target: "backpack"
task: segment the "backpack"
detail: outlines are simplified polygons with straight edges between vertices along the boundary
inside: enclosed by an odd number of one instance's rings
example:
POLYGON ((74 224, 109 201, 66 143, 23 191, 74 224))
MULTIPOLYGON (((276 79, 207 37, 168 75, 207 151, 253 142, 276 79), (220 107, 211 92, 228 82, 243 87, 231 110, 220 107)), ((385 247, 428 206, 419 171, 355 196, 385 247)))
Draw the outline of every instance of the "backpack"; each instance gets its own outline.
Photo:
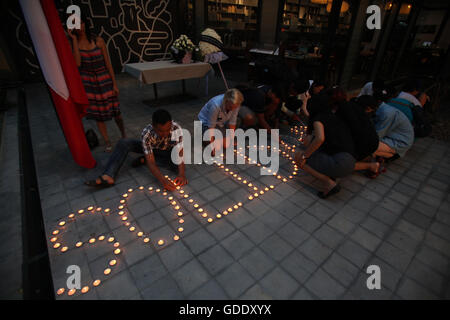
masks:
POLYGON ((426 119, 424 111, 421 106, 417 106, 410 102, 406 100, 402 99, 392 99, 388 101, 388 104, 398 109, 404 113, 409 117, 402 109, 409 108, 406 112, 411 111, 412 115, 412 124, 414 128, 415 136, 420 138, 421 137, 426 137, 431 134, 432 126, 430 122, 426 119))

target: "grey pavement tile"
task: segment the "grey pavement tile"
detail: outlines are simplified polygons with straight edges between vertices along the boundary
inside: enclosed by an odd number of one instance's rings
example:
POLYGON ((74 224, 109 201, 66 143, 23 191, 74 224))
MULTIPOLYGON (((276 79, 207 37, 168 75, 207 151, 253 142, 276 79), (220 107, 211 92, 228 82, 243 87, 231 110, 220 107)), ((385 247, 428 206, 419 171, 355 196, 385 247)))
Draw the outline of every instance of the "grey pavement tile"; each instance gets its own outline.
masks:
POLYGON ((185 295, 189 294, 210 279, 210 277, 207 272, 201 264, 195 259, 192 259, 189 263, 185 264, 180 268, 173 273, 173 277, 185 295))
POLYGON ((127 206, 127 210, 132 213, 132 214, 135 218, 139 218, 152 213, 156 210, 152 202, 145 199, 142 200, 144 201, 141 201, 133 205, 129 206, 127 206))
POLYGON ((210 274, 215 275, 234 262, 234 260, 228 252, 219 245, 215 245, 215 246, 207 250, 201 254, 196 258, 200 261, 210 274))
POLYGON ((429 230, 436 235, 448 241, 450 241, 450 227, 442 223, 436 221, 434 222, 433 222, 429 230))
POLYGON ((256 284, 246 291, 240 298, 242 300, 273 300, 273 297, 272 297, 267 293, 264 290, 259 284, 256 284))
POLYGON ((416 248, 419 246, 420 242, 410 237, 404 233, 400 231, 392 231, 387 238, 387 241, 397 247, 411 254, 413 254, 416 252, 416 248))
POLYGON ((367 188, 364 189, 358 194, 362 197, 372 202, 374 202, 376 203, 382 199, 382 195, 378 193, 367 188))
POLYGON ((417 190, 418 189, 410 185, 403 183, 401 183, 401 182, 394 185, 393 190, 403 194, 403 195, 412 196, 416 193, 417 190))
MULTIPOLYGON (((279 195, 278 193, 274 192, 268 192, 261 196, 260 195, 260 199, 261 199, 269 206, 276 208, 281 204, 283 203, 285 207, 287 207, 285 203, 284 204, 285 198, 279 195)), ((286 213, 290 215, 294 213, 300 209, 298 205, 294 205, 297 207, 291 207, 291 210, 293 213, 289 212, 286 213)))
POLYGON ((432 221, 432 218, 422 214, 419 212, 413 209, 413 207, 408 207, 403 214, 403 219, 404 219, 418 227, 423 228, 425 229, 429 227, 432 221))
POLYGON ((429 206, 435 208, 439 207, 442 201, 442 198, 437 197, 428 193, 423 192, 419 192, 416 196, 415 198, 419 201, 420 201, 429 206))
MULTIPOLYGON (((273 209, 274 208, 287 219, 290 220, 299 215, 303 210, 296 205, 288 201, 285 201, 276 206, 272 205, 273 209)), ((276 193, 272 193, 270 194, 274 194, 276 193)))
POLYGON ((213 186, 209 186, 208 188, 201 191, 200 190, 200 195, 209 202, 214 200, 218 198, 222 195, 222 191, 217 188, 213 186))
POLYGON ((306 212, 305 212, 293 219, 292 222, 293 222, 306 231, 310 233, 314 232, 316 230, 320 227, 321 223, 321 221, 313 216, 306 212))
POLYGON ((429 267, 418 260, 414 258, 406 271, 406 275, 432 292, 438 296, 440 295, 443 290, 446 283, 446 279, 442 276, 429 267))
POLYGON ((371 216, 389 226, 392 226, 398 218, 398 214, 395 213, 381 206, 376 206, 370 213, 371 216))
POLYGON ((413 194, 406 195, 396 191, 392 190, 391 190, 388 196, 388 198, 392 199, 401 204, 406 206, 410 203, 413 196, 414 196, 414 192, 413 194))
POLYGON ((238 259, 251 250, 254 246, 252 242, 240 231, 236 231, 221 242, 222 246, 232 255, 234 259, 238 259))
POLYGON ((431 233, 427 233, 424 241, 427 245, 435 249, 443 254, 447 257, 450 257, 450 242, 431 233))
POLYGON ((450 262, 449 259, 434 249, 424 245, 419 250, 415 258, 419 260, 433 269, 439 272, 444 275, 446 275, 450 266, 450 262))
POLYGON ((323 222, 327 221, 329 218, 333 216, 334 212, 334 210, 328 207, 317 202, 314 204, 306 210, 307 212, 316 218, 322 221, 323 222))
POLYGON ((379 204, 384 208, 396 214, 400 214, 404 209, 405 207, 406 206, 396 201, 389 198, 384 198, 379 204))
POLYGON ((361 223, 361 227, 380 238, 384 238, 387 233, 389 232, 390 228, 390 227, 379 221, 369 216, 361 223))
POLYGON ((291 298, 294 300, 314 300, 315 298, 306 288, 302 288, 291 298))
POLYGON ((297 250, 307 258, 311 260, 317 265, 321 264, 332 254, 332 250, 319 241, 314 238, 310 238, 301 245, 297 250))
POLYGON ((153 283, 153 284, 146 289, 141 292, 143 298, 147 300, 183 300, 184 297, 180 289, 177 284, 170 275, 166 275, 166 276, 153 283))
POLYGON ((320 299, 328 300, 333 299, 339 299, 345 292, 345 288, 332 278, 325 272, 321 269, 318 269, 306 283, 305 287, 320 299))
POLYGON ((273 259, 277 261, 280 261, 295 249, 288 243, 276 234, 273 234, 265 240, 259 245, 261 249, 273 259))
POLYGON ((305 231, 293 223, 292 222, 287 224, 277 231, 277 234, 290 244, 295 247, 297 247, 310 237, 310 234, 305 231))
POLYGON ((255 218, 254 216, 250 214, 246 209, 241 208, 238 210, 233 212, 232 214, 228 215, 227 220, 233 224, 237 229, 240 229, 245 226, 249 224, 254 222, 255 218))
POLYGON ((359 223, 364 220, 364 219, 367 215, 367 213, 358 209, 356 209, 349 205, 345 205, 341 210, 339 210, 338 214, 342 215, 343 217, 356 224, 359 223))
POLYGON ((362 228, 360 227, 354 231, 350 237, 351 237, 351 239, 365 248, 370 251, 374 251, 378 246, 381 242, 381 239, 362 228))
POLYGON ((189 299, 194 300, 227 300, 228 298, 225 292, 219 284, 213 279, 211 279, 206 283, 189 295, 189 299))
POLYGON ((127 299, 139 294, 138 289, 133 279, 128 271, 125 270, 103 282, 101 286, 97 287, 98 296, 102 299, 109 300, 120 300, 127 299))
POLYGON ((417 199, 416 199, 411 203, 410 207, 414 209, 416 211, 428 217, 432 218, 435 216, 437 209, 437 207, 435 206, 431 206, 417 199))
POLYGON ((397 292, 396 292, 401 298, 409 300, 431 300, 438 299, 438 297, 432 293, 422 286, 407 278, 406 278, 400 286, 397 292))
POLYGON ((302 192, 303 193, 298 193, 291 197, 289 197, 289 201, 293 202, 296 205, 300 208, 306 209, 307 208, 316 201, 318 200, 314 198, 306 193, 302 192))
MULTIPOLYGON (((241 233, 242 232, 256 244, 260 243, 268 237, 275 232, 270 228, 268 227, 259 219, 252 223, 247 225, 241 229, 241 233)), ((287 223, 285 227, 291 224, 287 223)))
POLYGON ((133 241, 122 247, 122 255, 124 256, 128 266, 131 266, 143 259, 153 254, 153 249, 149 243, 145 243, 142 238, 138 238, 137 240, 133 241))
POLYGON ((179 241, 162 250, 158 253, 161 260, 168 270, 172 271, 179 268, 185 264, 193 258, 192 254, 189 250, 183 243, 182 241, 179 241))
POLYGON ((299 286, 295 279, 293 278, 279 267, 277 267, 259 281, 259 283, 265 292, 266 292, 275 299, 288 299, 292 294, 298 290, 299 286))
POLYGON ((137 220, 137 222, 140 228, 146 233, 150 233, 159 228, 165 225, 166 225, 167 222, 159 211, 155 211, 142 217, 137 220))
POLYGON ((198 178, 193 180, 189 182, 189 186, 193 188, 194 190, 199 191, 203 190, 207 188, 209 189, 210 185, 209 181, 205 178, 204 177, 200 177, 198 178))
POLYGON ((227 179, 227 180, 222 181, 215 184, 217 187, 226 193, 228 193, 238 188, 239 186, 237 183, 231 180, 227 179))
POLYGON ((236 299, 252 286, 256 283, 255 282, 245 269, 238 263, 234 263, 217 276, 216 279, 231 299, 236 299))
POLYGON ((334 253, 324 264, 322 267, 323 269, 341 284, 345 287, 348 287, 351 283, 359 274, 358 268, 338 254, 334 253))
POLYGON ((335 215, 326 223, 330 226, 344 234, 348 234, 349 232, 355 228, 355 224, 349 220, 345 218, 343 214, 341 213, 335 215))
POLYGON ((254 248, 253 250, 244 256, 238 262, 251 274, 254 279, 258 280, 264 276, 268 272, 275 267, 274 261, 265 254, 262 250, 258 248, 254 248))
POLYGON ((362 268, 371 255, 371 253, 360 245, 350 240, 347 240, 339 247, 338 252, 339 254, 351 262, 356 266, 359 268, 362 268))
POLYGON ((370 181, 366 186, 366 188, 371 190, 382 196, 386 195, 391 188, 379 182, 375 181, 370 181))
POLYGON ((257 217, 261 217, 263 215, 267 212, 272 212, 275 210, 274 209, 265 204, 265 202, 259 199, 256 199, 245 205, 246 210, 247 210, 257 217))
POLYGON ((130 273, 135 281, 138 288, 141 291, 151 285, 156 281, 167 275, 167 271, 163 264, 158 255, 154 254, 135 264, 129 268, 130 273))
POLYGON ((332 249, 336 248, 340 243, 344 237, 340 232, 332 228, 325 224, 313 233, 313 236, 327 246, 332 249))
MULTIPOLYGON (((217 240, 221 240, 233 233, 236 230, 234 226, 225 219, 219 219, 221 220, 217 220, 213 223, 208 225, 206 228, 217 240)), ((252 224, 248 225, 251 226, 252 224)))
POLYGON ((195 256, 216 244, 216 241, 213 236, 210 235, 205 229, 201 228, 194 232, 183 239, 183 240, 195 256))
POLYGON ((279 229, 287 223, 288 223, 288 219, 284 217, 284 216, 277 212, 272 210, 270 210, 265 213, 259 218, 263 223, 274 231, 279 229))
POLYGON ((413 239, 418 241, 422 241, 424 237, 425 233, 425 230, 405 220, 401 219, 396 226, 396 228, 413 239))
POLYGON ((376 252, 376 256, 383 260, 396 269, 401 272, 405 271, 412 259, 412 255, 409 253, 394 246, 387 242, 383 242, 376 252))

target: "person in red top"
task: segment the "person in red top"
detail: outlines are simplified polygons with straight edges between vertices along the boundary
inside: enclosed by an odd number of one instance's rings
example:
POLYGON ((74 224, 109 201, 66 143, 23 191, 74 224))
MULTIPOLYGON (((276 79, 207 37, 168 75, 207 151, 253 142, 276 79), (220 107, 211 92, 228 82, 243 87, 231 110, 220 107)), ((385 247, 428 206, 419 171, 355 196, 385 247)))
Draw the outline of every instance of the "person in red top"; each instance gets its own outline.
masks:
POLYGON ((100 132, 106 144, 105 152, 112 152, 112 146, 108 134, 105 122, 114 118, 122 134, 122 138, 126 138, 126 136, 123 119, 120 110, 118 96, 119 92, 108 52, 104 40, 100 37, 94 37, 89 28, 87 28, 85 22, 81 21, 81 29, 75 30, 68 30, 68 34, 72 40, 72 49, 89 101, 89 106, 87 110, 87 119, 91 119, 96 121, 100 132))

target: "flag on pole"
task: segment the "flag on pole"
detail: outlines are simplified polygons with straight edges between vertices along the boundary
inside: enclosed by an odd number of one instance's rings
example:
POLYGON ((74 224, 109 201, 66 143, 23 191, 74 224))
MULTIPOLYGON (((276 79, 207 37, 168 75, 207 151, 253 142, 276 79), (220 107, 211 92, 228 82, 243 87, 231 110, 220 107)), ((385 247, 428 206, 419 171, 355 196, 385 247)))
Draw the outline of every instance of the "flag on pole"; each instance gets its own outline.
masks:
MULTIPOLYGON (((95 168, 96 162, 92 155, 87 143, 81 119, 82 112, 78 112, 75 102, 83 106, 87 99, 86 93, 82 94, 81 86, 75 82, 72 83, 72 77, 75 72, 73 68, 74 63, 70 62, 70 58, 73 58, 72 53, 67 54, 67 48, 58 48, 60 55, 66 55, 62 60, 60 58, 45 15, 40 1, 34 0, 19 0, 33 45, 43 73, 45 80, 49 87, 54 104, 57 113, 67 142, 72 154, 74 161, 79 165, 86 168, 95 168)), ((46 3, 47 13, 51 18, 52 28, 56 28, 57 20, 52 11, 49 3, 46 3)), ((57 36, 58 45, 64 46, 60 35, 60 31, 54 31, 57 36)), ((61 21, 58 26, 62 28, 61 21)))

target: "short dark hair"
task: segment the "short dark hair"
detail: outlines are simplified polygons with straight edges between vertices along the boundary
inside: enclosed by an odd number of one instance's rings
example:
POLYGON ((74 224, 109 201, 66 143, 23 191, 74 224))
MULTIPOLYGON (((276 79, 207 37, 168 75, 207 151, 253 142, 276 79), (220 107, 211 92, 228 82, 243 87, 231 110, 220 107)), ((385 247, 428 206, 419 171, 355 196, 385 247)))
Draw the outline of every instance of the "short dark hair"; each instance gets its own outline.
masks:
POLYGON ((419 80, 415 79, 411 79, 406 82, 403 87, 403 91, 408 92, 416 91, 420 91, 421 89, 421 84, 419 80))
POLYGON ((300 94, 304 93, 309 90, 310 86, 310 84, 309 80, 302 78, 298 78, 300 79, 295 80, 293 84, 293 88, 296 92, 300 94))
POLYGON ((362 95, 357 98, 356 101, 357 104, 364 108, 370 107, 371 109, 376 110, 378 109, 379 104, 376 98, 372 96, 368 95, 362 95))
POLYGON ((155 111, 152 116, 152 122, 154 126, 159 125, 163 125, 172 120, 172 118, 169 112, 163 109, 158 109, 160 110, 155 111))
POLYGON ((381 90, 385 89, 385 84, 383 80, 381 79, 377 79, 373 81, 372 86, 373 90, 376 91, 383 91, 381 90))

